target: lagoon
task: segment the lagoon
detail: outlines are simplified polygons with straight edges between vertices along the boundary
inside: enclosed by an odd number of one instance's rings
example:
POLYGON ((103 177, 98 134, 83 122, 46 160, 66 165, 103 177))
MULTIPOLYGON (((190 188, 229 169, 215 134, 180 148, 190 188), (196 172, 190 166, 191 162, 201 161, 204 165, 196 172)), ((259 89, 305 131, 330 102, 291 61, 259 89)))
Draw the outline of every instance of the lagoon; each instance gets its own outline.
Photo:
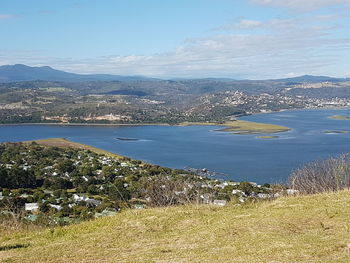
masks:
POLYGON ((285 182, 293 170, 310 161, 322 159, 350 151, 350 134, 343 131, 350 131, 350 121, 327 118, 334 115, 350 115, 350 109, 340 110, 299 110, 252 115, 241 118, 243 120, 275 124, 290 127, 291 131, 276 134, 242 135, 234 135, 228 132, 214 131, 223 127, 209 126, 73 126, 49 125, 8 125, 0 126, 0 142, 30 140, 60 137, 77 142, 87 144, 136 159, 173 168, 191 167, 196 168, 204 168, 224 174, 221 178, 239 181, 246 180, 260 183, 271 182, 285 182), (121 140, 117 138, 134 138, 131 140, 121 140), (330 133, 326 131, 335 131, 330 133))

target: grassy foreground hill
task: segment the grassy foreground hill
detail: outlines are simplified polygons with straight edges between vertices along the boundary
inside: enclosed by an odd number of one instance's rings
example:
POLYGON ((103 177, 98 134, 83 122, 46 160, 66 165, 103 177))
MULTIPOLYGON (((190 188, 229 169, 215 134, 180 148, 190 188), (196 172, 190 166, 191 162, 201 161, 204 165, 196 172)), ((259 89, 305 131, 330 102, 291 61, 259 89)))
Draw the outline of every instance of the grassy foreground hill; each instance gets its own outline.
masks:
POLYGON ((71 226, 42 230, 29 230, 12 233, 0 228, 0 262, 164 262, 350 262, 350 190, 335 193, 283 198, 270 202, 241 205, 230 205, 222 208, 205 205, 172 207, 141 210, 126 210, 115 216, 95 220, 71 226))

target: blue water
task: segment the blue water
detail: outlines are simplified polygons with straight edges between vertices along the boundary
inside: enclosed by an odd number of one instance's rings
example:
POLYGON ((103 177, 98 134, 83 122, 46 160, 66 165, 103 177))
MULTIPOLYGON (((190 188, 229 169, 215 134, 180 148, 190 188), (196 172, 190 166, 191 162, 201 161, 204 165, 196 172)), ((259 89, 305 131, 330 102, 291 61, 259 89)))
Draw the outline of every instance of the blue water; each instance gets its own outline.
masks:
POLYGON ((173 168, 183 168, 187 166, 197 168, 206 168, 210 170, 226 174, 225 178, 235 180, 248 180, 260 183, 269 182, 283 182, 287 180, 292 170, 310 161, 326 158, 346 152, 350 152, 350 134, 324 134, 325 130, 350 130, 350 121, 329 119, 328 116, 338 114, 350 116, 350 110, 309 110, 291 111, 257 115, 244 117, 244 120, 278 124, 290 127, 291 131, 280 133, 278 139, 259 139, 254 135, 233 135, 229 133, 213 131, 219 127, 207 126, 177 127, 165 126, 55 126, 26 125, 0 126, 0 141, 18 141, 58 137, 63 137, 70 140, 90 145, 133 158, 173 168), (122 141, 115 139, 119 137, 137 138, 139 141, 122 141))

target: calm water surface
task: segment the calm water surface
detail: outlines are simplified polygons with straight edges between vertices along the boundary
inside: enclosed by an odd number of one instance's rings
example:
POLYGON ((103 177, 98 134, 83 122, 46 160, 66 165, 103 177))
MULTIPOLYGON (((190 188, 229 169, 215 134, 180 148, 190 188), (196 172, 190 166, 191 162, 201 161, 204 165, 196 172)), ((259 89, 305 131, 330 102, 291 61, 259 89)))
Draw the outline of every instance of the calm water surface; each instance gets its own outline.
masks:
POLYGON ((304 110, 255 115, 241 118, 245 120, 284 125, 293 129, 288 132, 280 133, 278 139, 259 139, 254 135, 233 135, 229 133, 213 131, 218 127, 208 126, 176 127, 162 126, 55 126, 26 125, 0 126, 0 141, 18 141, 56 137, 63 137, 70 140, 90 145, 133 158, 173 168, 183 168, 187 166, 197 168, 203 168, 227 174, 224 178, 235 180, 248 180, 260 183, 269 182, 283 182, 288 178, 292 170, 310 161, 327 158, 339 154, 350 151, 350 133, 342 134, 324 134, 325 130, 350 131, 350 121, 329 119, 328 116, 339 114, 350 116, 350 109, 345 110, 304 110), (122 141, 115 139, 119 137, 137 138, 139 141, 122 141))

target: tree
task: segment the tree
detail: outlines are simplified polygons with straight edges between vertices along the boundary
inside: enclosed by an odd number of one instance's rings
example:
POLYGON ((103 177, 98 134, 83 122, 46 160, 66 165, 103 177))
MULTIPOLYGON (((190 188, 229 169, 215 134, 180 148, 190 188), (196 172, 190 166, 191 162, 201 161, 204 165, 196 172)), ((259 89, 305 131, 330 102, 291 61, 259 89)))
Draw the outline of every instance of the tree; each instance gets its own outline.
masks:
POLYGON ((116 179, 113 185, 112 185, 108 188, 108 192, 109 198, 115 201, 120 202, 124 202, 128 201, 131 197, 131 195, 129 191, 124 187, 124 183, 123 180, 119 179, 116 179))
POLYGON ((31 188, 36 186, 36 179, 34 174, 33 171, 29 170, 26 171, 16 166, 14 166, 10 171, 9 169, 8 175, 9 183, 8 181, 9 186, 7 187, 12 188, 31 188))
POLYGON ((2 167, 0 167, 0 187, 4 188, 6 187, 10 187, 9 182, 8 174, 6 169, 2 167))
POLYGON ((58 171, 62 174, 66 172, 70 173, 75 169, 74 165, 72 161, 67 159, 60 159, 57 163, 57 167, 58 171))
POLYGON ((247 182, 241 182, 239 185, 238 189, 242 191, 247 195, 249 195, 254 191, 254 187, 251 183, 247 182))
POLYGON ((102 168, 102 172, 103 176, 104 176, 108 179, 113 179, 116 175, 116 171, 115 173, 114 167, 110 166, 103 166, 102 168))
POLYGON ((39 208, 40 212, 44 213, 48 213, 49 212, 51 207, 49 205, 47 202, 44 202, 39 204, 39 208))

